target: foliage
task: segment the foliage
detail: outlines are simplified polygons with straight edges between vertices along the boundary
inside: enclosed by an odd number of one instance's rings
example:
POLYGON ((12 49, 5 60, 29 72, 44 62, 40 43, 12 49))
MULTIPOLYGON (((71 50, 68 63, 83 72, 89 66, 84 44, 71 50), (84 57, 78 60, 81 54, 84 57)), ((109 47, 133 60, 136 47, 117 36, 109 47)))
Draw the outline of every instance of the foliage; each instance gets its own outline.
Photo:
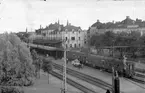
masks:
POLYGON ((52 71, 52 66, 53 68, 52 64, 52 61, 47 59, 48 58, 43 58, 43 63, 42 67, 43 71, 48 73, 52 71))
POLYGON ((137 52, 140 52, 141 55, 145 55, 145 49, 142 47, 139 46, 145 46, 145 36, 140 36, 140 33, 138 32, 133 31, 130 33, 123 32, 119 33, 114 33, 110 31, 107 32, 99 35, 100 34, 93 35, 89 41, 90 42, 90 46, 95 46, 96 48, 99 47, 112 46, 110 47, 115 46, 129 46, 131 47, 126 50, 124 49, 116 49, 120 52, 121 56, 123 52, 127 52, 133 55, 130 56, 135 57, 137 52), (140 48, 137 48, 138 47, 140 48))
POLYGON ((17 35, 22 41, 27 42, 28 42, 28 40, 29 34, 26 32, 20 32, 18 33, 17 34, 17 35))
POLYGON ((1 92, 0 93, 23 93, 25 92, 21 89, 23 88, 18 87, 6 86, 2 86, 1 88, 1 92))
POLYGON ((6 33, 1 35, 0 36, 0 86, 23 86, 28 85, 33 82, 34 70, 34 66, 32 64, 32 58, 29 50, 21 41, 15 34, 11 33, 10 34, 6 33))
POLYGON ((93 35, 89 41, 90 41, 90 45, 93 46, 99 47, 106 46, 112 46, 115 42, 115 37, 116 37, 114 33, 110 31, 109 31, 104 34, 102 34, 98 35, 100 34, 94 35, 93 35))
POLYGON ((102 41, 105 46, 112 46, 114 44, 115 40, 115 34, 111 31, 107 31, 103 36, 103 40, 102 41))
POLYGON ((34 67, 35 65, 35 73, 37 76, 37 72, 40 71, 40 70, 42 66, 42 61, 41 56, 40 58, 35 50, 32 50, 31 55, 32 55, 33 63, 34 67))

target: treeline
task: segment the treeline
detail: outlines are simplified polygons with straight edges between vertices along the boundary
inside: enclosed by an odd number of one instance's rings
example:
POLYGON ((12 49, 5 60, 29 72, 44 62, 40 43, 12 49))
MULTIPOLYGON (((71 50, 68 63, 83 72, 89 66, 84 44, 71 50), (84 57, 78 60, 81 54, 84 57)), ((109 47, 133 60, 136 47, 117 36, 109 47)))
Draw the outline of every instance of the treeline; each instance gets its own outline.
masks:
POLYGON ((145 48, 144 50, 145 42, 145 36, 143 35, 141 36, 140 32, 132 31, 134 32, 128 33, 124 32, 118 33, 114 33, 111 31, 109 31, 103 34, 96 34, 92 36, 89 40, 89 42, 88 40, 90 46, 95 46, 95 48, 105 47, 108 46, 106 47, 121 46, 129 46, 129 48, 125 50, 119 51, 122 52, 128 52, 132 53, 133 58, 134 57, 138 55, 136 55, 137 51, 141 56, 144 56, 145 54, 145 48))
POLYGON ((8 34, 9 33, 3 33, 5 34, 0 34, 0 93, 24 93, 23 88, 24 87, 31 86, 34 84, 34 80, 39 78, 37 77, 39 76, 40 78, 40 69, 41 69, 45 72, 49 73, 52 69, 51 61, 48 59, 39 57, 36 51, 31 51, 30 53, 30 49, 22 42, 18 36, 12 33, 8 34))

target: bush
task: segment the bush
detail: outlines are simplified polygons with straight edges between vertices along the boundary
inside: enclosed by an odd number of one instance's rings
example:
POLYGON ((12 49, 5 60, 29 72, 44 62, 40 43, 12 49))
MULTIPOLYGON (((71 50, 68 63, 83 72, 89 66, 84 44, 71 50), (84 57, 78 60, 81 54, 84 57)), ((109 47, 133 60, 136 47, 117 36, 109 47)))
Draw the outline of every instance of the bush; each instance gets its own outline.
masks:
POLYGON ((1 87, 0 89, 1 93, 23 93, 25 92, 21 89, 23 88, 17 87, 5 86, 6 87, 1 87))
POLYGON ((48 58, 43 58, 43 62, 42 67, 43 71, 49 73, 52 69, 52 61, 47 59, 48 58))

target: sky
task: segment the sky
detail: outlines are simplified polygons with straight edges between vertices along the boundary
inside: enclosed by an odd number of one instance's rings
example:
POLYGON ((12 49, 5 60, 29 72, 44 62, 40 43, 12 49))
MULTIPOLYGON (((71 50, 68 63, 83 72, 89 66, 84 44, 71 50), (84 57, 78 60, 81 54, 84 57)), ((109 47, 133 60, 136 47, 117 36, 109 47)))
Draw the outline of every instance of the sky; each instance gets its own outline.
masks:
POLYGON ((6 31, 9 32, 14 32, 25 31, 25 30, 27 26, 28 31, 33 31, 39 28, 41 24, 43 28, 47 26, 51 23, 56 23, 59 19, 60 24, 66 25, 67 19, 72 25, 76 26, 80 26, 83 30, 87 30, 90 26, 98 20, 102 21, 100 22, 118 21, 125 20, 126 16, 130 16, 130 18, 134 19, 138 18, 144 20, 145 20, 145 0, 126 0, 122 1, 104 0, 49 0, 45 1, 41 0, 0 0, 1 4, 0 5, 0 33, 2 33, 6 31))

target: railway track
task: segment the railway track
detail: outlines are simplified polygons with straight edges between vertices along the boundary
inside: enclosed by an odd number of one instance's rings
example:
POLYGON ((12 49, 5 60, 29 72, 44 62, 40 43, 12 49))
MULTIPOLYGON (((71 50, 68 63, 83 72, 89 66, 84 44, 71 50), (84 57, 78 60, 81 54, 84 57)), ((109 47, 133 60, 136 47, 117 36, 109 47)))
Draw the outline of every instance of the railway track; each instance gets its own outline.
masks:
MULTIPOLYGON (((67 73, 82 80, 87 82, 91 84, 101 88, 105 90, 107 90, 107 89, 111 91, 112 91, 112 85, 105 82, 101 80, 90 76, 79 72, 77 71, 75 71, 71 69, 67 68, 67 73)), ((56 69, 61 70, 63 70, 62 66, 55 63, 52 64, 54 65, 56 69)), ((123 93, 122 91, 121 93, 123 93)))
MULTIPOLYGON (((84 93, 98 93, 94 91, 76 82, 68 78, 67 79, 67 83, 82 91, 84 93)), ((50 73, 50 74, 62 80, 63 78, 61 77, 64 77, 60 74, 53 71, 50 73)))

